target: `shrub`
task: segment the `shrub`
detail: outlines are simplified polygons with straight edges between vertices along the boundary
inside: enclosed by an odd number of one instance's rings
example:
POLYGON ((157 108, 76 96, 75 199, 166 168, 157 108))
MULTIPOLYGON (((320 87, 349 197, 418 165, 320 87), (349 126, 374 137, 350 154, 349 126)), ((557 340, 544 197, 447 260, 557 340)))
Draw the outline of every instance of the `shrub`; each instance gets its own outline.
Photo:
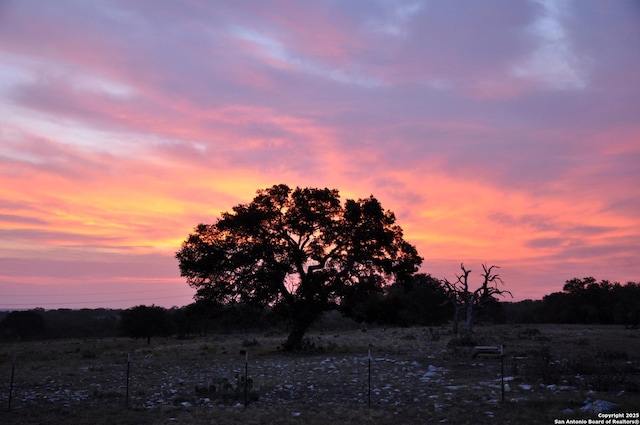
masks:
POLYGON ((216 403, 227 404, 246 400, 248 402, 257 401, 259 398, 258 392, 253 389, 253 379, 249 377, 246 379, 244 375, 237 373, 233 380, 223 377, 214 378, 208 386, 204 386, 200 385, 196 386, 195 391, 197 395, 202 396, 206 395, 215 399, 216 403))

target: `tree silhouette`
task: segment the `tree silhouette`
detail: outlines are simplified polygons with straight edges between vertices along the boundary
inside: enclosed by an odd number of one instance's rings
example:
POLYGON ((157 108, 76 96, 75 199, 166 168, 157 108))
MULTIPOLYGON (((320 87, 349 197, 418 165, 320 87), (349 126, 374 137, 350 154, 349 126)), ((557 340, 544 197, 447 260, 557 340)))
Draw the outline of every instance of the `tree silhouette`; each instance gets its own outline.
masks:
POLYGON ((415 273, 422 260, 414 247, 403 239, 403 233, 392 212, 384 210, 375 197, 356 200, 348 199, 342 206, 338 191, 334 189, 301 188, 291 189, 285 184, 258 191, 251 203, 234 206, 232 212, 226 212, 213 224, 199 224, 184 242, 176 254, 182 276, 187 278, 188 284, 197 289, 196 299, 209 299, 225 303, 243 302, 260 306, 273 305, 286 312, 292 323, 292 328, 283 348, 289 350, 300 349, 303 336, 309 326, 322 312, 339 305, 344 296, 356 297, 357 290, 372 292, 371 284, 381 285, 415 273))
POLYGON ((483 272, 481 275, 483 278, 483 282, 478 288, 473 291, 469 289, 468 277, 472 270, 467 270, 463 263, 461 266, 462 274, 456 275, 457 280, 454 284, 445 279, 441 282, 446 286, 450 301, 454 306, 454 310, 453 331, 455 335, 459 335, 459 325, 460 315, 463 311, 466 313, 465 326, 465 338, 472 339, 474 311, 491 301, 495 301, 495 295, 501 295, 508 294, 512 296, 511 292, 499 288, 497 283, 504 283, 497 273, 493 273, 493 269, 500 268, 494 265, 488 267, 483 263, 483 272))
POLYGON ((39 312, 32 310, 27 311, 11 311, 0 323, 0 335, 7 339, 16 338, 20 341, 26 341, 44 337, 45 333, 45 328, 43 316, 39 312))
POLYGON ((125 335, 134 338, 145 338, 149 344, 152 337, 161 336, 167 336, 171 334, 171 327, 168 315, 166 309, 158 306, 150 306, 141 305, 125 310, 121 312, 121 317, 120 330, 125 335))

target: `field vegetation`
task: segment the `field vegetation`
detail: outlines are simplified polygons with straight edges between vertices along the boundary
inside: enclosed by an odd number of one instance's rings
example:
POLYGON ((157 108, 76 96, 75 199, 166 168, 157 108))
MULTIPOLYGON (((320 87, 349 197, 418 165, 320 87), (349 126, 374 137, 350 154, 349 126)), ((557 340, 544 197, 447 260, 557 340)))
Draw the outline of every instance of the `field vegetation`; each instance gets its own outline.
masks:
POLYGON ((17 424, 177 424, 326 424, 331 422, 348 424, 455 423, 551 424, 556 419, 596 418, 597 400, 614 403, 613 412, 638 412, 640 404, 640 331, 617 325, 481 325, 476 327, 473 344, 503 346, 504 400, 500 359, 474 358, 474 345, 458 345, 448 326, 383 327, 363 325, 330 313, 309 330, 302 351, 292 354, 281 349, 287 335, 286 329, 228 333, 218 332, 191 338, 162 337, 150 340, 115 337, 17 342, 0 344, 0 402, 6 411, 11 393, 11 410, 2 413, 2 423, 17 424), (243 377, 248 371, 248 386, 243 377), (13 388, 10 380, 14 368, 13 388))

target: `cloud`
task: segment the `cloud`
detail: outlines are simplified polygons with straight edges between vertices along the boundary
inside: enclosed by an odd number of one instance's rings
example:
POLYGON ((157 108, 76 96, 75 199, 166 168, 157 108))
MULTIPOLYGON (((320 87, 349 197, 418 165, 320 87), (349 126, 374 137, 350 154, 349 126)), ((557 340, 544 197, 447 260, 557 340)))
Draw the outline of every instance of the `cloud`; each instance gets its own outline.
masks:
POLYGON ((533 52, 525 59, 513 67, 513 72, 515 76, 536 82, 553 89, 566 89, 573 90, 586 88, 588 81, 588 61, 576 55, 573 48, 570 37, 565 26, 564 21, 570 17, 570 2, 566 0, 561 1, 545 0, 538 0, 534 2, 541 7, 541 13, 528 29, 528 33, 535 45, 533 52))
POLYGON ((406 37, 408 32, 407 27, 407 23, 417 14, 422 10, 424 1, 405 1, 401 2, 391 1, 378 2, 378 6, 382 11, 382 16, 370 18, 366 25, 373 31, 396 37, 406 37))
MULTIPOLYGON (((425 271, 450 277, 460 263, 495 262, 519 292, 535 295, 592 267, 607 274, 598 254, 632 280, 639 270, 628 258, 638 232, 638 107, 638 29, 629 6, 621 3, 499 1, 490 3, 356 1, 303 4, 287 2, 153 3, 114 0, 97 3, 62 2, 41 5, 27 0, 4 6, 0 20, 0 220, 2 258, 20 255, 25 269, 37 269, 44 251, 68 266, 82 261, 81 250, 93 258, 108 252, 132 257, 173 252, 197 222, 212 222, 218 214, 254 197, 255 190, 277 184, 338 188, 345 199, 373 195, 397 215, 406 235, 426 258, 425 271)), ((127 277, 114 272, 124 257, 111 256, 95 281, 122 281, 127 277)), ((176 267, 170 256, 159 258, 165 272, 176 267)), ((52 285, 64 281, 63 275, 51 277, 52 285)))
POLYGON ((48 223, 44 220, 36 217, 26 217, 21 215, 7 214, 0 214, 0 222, 7 223, 23 224, 32 225, 44 225, 48 223))

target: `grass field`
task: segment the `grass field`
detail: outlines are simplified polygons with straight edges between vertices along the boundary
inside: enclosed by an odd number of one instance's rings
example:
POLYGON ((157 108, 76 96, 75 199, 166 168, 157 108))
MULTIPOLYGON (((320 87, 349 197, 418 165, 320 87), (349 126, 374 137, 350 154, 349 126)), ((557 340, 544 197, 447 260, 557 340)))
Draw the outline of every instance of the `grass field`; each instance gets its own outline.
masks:
POLYGON ((149 346, 143 340, 117 339, 46 341, 0 345, 0 399, 3 424, 292 424, 343 424, 454 423, 553 424, 556 419, 598 418, 595 410, 582 411, 588 400, 602 400, 617 404, 612 412, 633 413, 640 411, 640 331, 610 326, 537 325, 533 326, 478 326, 474 342, 480 345, 505 345, 504 368, 504 401, 502 401, 501 360, 473 358, 473 346, 455 346, 448 328, 383 328, 315 329, 307 335, 312 348, 303 353, 289 354, 278 350, 286 335, 282 333, 217 335, 186 340, 156 339, 149 346), (247 391, 249 403, 245 408, 244 374, 246 366, 253 386, 247 391), (16 358, 10 410, 9 397, 14 354, 16 358), (228 380, 227 390, 221 390, 223 377, 228 380), (127 365, 130 371, 127 400, 127 365))

